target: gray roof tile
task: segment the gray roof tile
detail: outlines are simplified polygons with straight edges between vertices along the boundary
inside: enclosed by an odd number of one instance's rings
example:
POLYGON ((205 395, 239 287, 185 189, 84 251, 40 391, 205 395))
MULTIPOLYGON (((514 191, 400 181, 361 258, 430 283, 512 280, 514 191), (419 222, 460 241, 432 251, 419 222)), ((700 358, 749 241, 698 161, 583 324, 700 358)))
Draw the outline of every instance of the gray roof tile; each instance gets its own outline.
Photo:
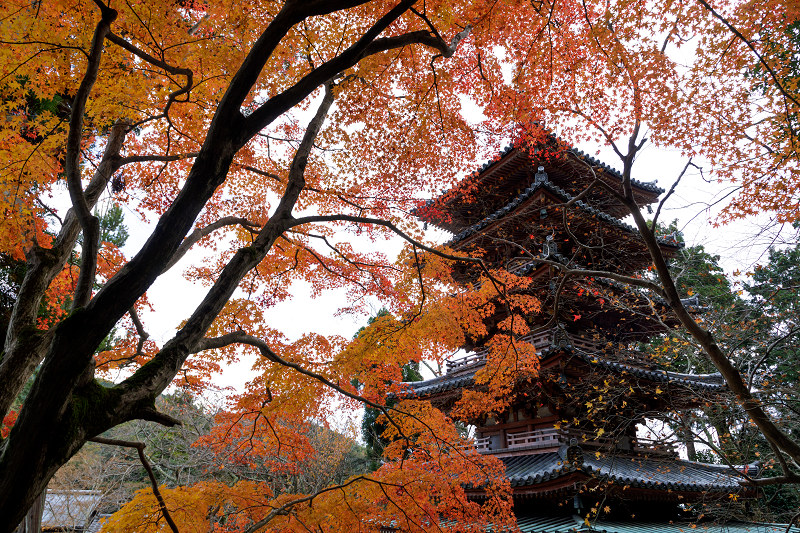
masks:
MULTIPOLYGON (((787 524, 749 523, 731 521, 727 522, 691 521, 671 522, 651 522, 639 520, 621 521, 597 520, 587 525, 581 517, 576 515, 562 516, 531 515, 517 517, 517 523, 522 533, 570 533, 574 532, 587 533, 686 533, 692 531, 707 533, 783 533, 787 531, 787 524)), ((800 533, 800 528, 792 527, 790 533, 800 533)))
POLYGON ((47 528, 82 529, 89 525, 102 496, 101 491, 89 490, 77 490, 53 491, 47 490, 42 519, 42 526, 47 528))
POLYGON ((582 464, 574 465, 565 461, 563 452, 550 452, 541 454, 513 456, 502 458, 506 468, 506 474, 513 487, 533 485, 577 471, 582 472, 592 477, 631 487, 691 492, 737 492, 743 487, 740 482, 744 479, 728 467, 678 460, 625 455, 597 456, 585 452, 582 464))
MULTIPOLYGON (((649 369, 633 364, 609 360, 601 353, 595 353, 577 349, 569 344, 565 346, 550 346, 542 350, 541 356, 544 358, 553 353, 562 350, 579 358, 588 364, 619 373, 624 372, 639 378, 648 380, 658 383, 666 383, 684 386, 688 388, 710 391, 720 391, 725 389, 726 385, 721 375, 717 373, 696 375, 673 372, 657 369, 649 369)), ((429 380, 407 383, 410 390, 417 395, 424 396, 448 391, 470 386, 474 384, 474 375, 484 365, 477 365, 470 370, 447 374, 429 380)))

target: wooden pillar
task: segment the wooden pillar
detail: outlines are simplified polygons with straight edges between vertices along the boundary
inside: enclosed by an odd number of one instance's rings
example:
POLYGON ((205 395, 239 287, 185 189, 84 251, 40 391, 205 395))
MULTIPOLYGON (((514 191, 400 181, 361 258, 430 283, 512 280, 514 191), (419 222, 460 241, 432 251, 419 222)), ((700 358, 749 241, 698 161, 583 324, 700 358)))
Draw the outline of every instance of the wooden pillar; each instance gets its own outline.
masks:
POLYGON ((14 533, 41 533, 42 527, 42 517, 46 496, 46 490, 44 490, 35 501, 29 510, 24 519, 17 528, 14 533))

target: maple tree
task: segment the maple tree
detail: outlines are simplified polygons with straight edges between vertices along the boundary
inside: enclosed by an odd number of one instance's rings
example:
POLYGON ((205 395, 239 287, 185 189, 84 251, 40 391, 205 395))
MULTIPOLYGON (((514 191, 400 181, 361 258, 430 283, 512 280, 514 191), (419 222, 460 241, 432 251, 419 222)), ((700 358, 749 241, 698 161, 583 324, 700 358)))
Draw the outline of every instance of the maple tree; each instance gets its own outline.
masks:
MULTIPOLYGON (((744 187, 729 209, 732 216, 770 207, 787 220, 797 218, 795 130, 797 103, 793 60, 779 36, 799 16, 792 2, 730 3, 714 10, 706 3, 579 2, 356 0, 257 2, 140 1, 111 6, 83 1, 40 3, 5 1, 0 26, 0 99, 6 119, 0 127, 3 191, 0 242, 4 256, 26 264, 10 313, 0 374, 4 426, 0 467, 0 509, 10 531, 55 472, 89 440, 123 422, 137 418, 173 426, 178 421, 156 410, 155 397, 171 384, 201 390, 222 366, 246 354, 257 355, 260 374, 218 419, 211 438, 240 461, 264 460, 278 470, 313 453, 302 427, 342 409, 377 408, 387 420, 385 463, 378 471, 312 494, 276 494, 258 483, 212 484, 165 492, 165 500, 196 500, 177 521, 197 522, 226 511, 225 528, 254 531, 267 525, 290 529, 338 518, 332 529, 372 528, 393 521, 412 531, 435 528, 442 517, 468 527, 510 519, 499 463, 476 453, 447 416, 423 402, 406 399, 387 409, 386 395, 402 393, 400 367, 423 357, 439 363, 483 330, 483 317, 500 292, 513 316, 538 311, 538 302, 511 289, 528 283, 504 272, 489 272, 479 291, 453 297, 447 285, 453 256, 422 245, 420 231, 405 215, 425 193, 444 189, 509 137, 533 143, 540 120, 572 144, 599 140, 621 156, 623 187, 613 192, 628 206, 652 256, 661 287, 640 279, 625 280, 661 294, 727 379, 768 441, 797 461, 800 451, 751 396, 710 335, 686 312, 650 229, 629 189, 633 163, 645 140, 706 158, 719 179, 735 180, 744 187), (353 341, 310 333, 292 341, 270 326, 267 310, 290 297, 291 282, 307 279, 314 293, 344 286, 354 302, 379 296, 393 311, 353 341), (205 247, 214 253, 186 273, 209 290, 172 339, 161 346, 149 339, 139 314, 148 304, 145 291, 193 247, 205 247), (102 236, 93 208, 105 193, 153 224, 148 241, 129 259, 102 236), (378 241, 397 234, 411 244, 397 264, 348 240, 352 234, 378 241), (497 497, 482 508, 466 499, 463 484, 496 488, 497 497), (72 210, 60 218, 47 199, 66 186, 72 210), (693 47, 697 60, 686 68, 670 53, 678 46, 693 47), (476 128, 461 113, 467 103, 479 106, 486 119, 476 128), (31 390, 19 413, 11 407, 39 364, 31 390), (109 387, 97 378, 121 369, 125 378, 109 387), (112 350, 95 351, 116 327, 120 332, 112 350), (766 48, 753 37, 768 26, 772 39, 766 48)), ((499 371, 485 377, 488 394, 464 400, 461 414, 503 405, 519 372, 536 373, 536 353, 513 339, 525 329, 523 320, 508 320, 494 340, 499 371)))

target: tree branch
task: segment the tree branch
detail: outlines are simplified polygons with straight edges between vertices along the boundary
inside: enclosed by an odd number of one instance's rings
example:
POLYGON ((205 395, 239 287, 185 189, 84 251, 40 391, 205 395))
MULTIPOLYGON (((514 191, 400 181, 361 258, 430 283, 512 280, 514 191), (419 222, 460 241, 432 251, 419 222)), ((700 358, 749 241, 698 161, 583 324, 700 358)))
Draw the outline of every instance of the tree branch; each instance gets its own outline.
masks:
POLYGON ((180 533, 177 526, 171 516, 159 488, 152 468, 144 453, 145 444, 141 442, 128 441, 98 437, 94 437, 87 440, 97 443, 114 446, 136 448, 139 459, 147 473, 150 481, 153 493, 156 498, 160 509, 166 521, 173 533, 180 533))
POLYGON ((218 220, 201 228, 196 229, 185 238, 163 270, 162 273, 169 270, 182 259, 192 246, 218 229, 227 226, 236 225, 240 225, 249 231, 255 231, 256 225, 241 217, 228 216, 218 220))
POLYGON ((168 162, 197 157, 198 153, 193 151, 192 153, 165 155, 137 155, 133 156, 119 157, 115 160, 115 164, 120 167, 131 163, 142 162, 168 162))
POLYGON ((97 262, 96 255, 99 243, 99 221, 92 215, 81 184, 80 151, 86 105, 91 90, 97 79, 100 65, 105 35, 110 31, 110 25, 116 18, 117 12, 101 5, 102 16, 95 29, 93 37, 86 71, 73 101, 66 147, 64 171, 71 202, 83 232, 83 240, 80 272, 73 299, 73 310, 84 306, 89 302, 94 281, 97 262))
MULTIPOLYGON (((648 249, 657 275, 662 284, 664 297, 680 322, 697 342, 720 373, 742 407, 767 440, 788 455, 795 463, 800 463, 800 445, 779 428, 758 399, 753 396, 740 372, 734 366, 720 347, 712 333, 700 325, 686 309, 682 302, 667 264, 654 233, 648 225, 633 199, 629 197, 624 200, 648 249)), ((624 180, 630 183, 630 165, 626 165, 623 176, 624 180)))
MULTIPOLYGON (((11 315, 5 342, 5 352, 0 363, 0 383, 5 384, 0 390, 0 414, 5 415, 27 379, 31 376, 36 365, 41 362, 53 331, 46 335, 41 332, 29 336, 26 332, 34 327, 42 298, 48 286, 58 274, 72 252, 80 230, 80 224, 73 207, 66 214, 64 221, 51 249, 35 247, 26 254, 27 270, 20 287, 11 315)), ((113 162, 122 147, 127 131, 127 122, 121 121, 112 126, 102 158, 84 192, 84 196, 90 209, 94 206, 116 168, 113 162)))
POLYGON ((247 273, 263 259, 274 243, 290 226, 292 218, 291 211, 303 189, 305 168, 313 143, 333 102, 333 91, 328 87, 319 108, 307 127, 303 140, 295 153, 290 169, 285 191, 274 214, 260 231, 251 246, 239 250, 228 263, 201 303, 175 337, 167 343, 159 353, 118 387, 134 402, 149 395, 153 396, 167 386, 197 342, 201 339, 247 273))
POLYGON ((171 74, 180 75, 185 76, 186 80, 185 84, 169 94, 167 98, 167 103, 163 111, 163 116, 168 117, 169 109, 179 96, 184 94, 188 94, 193 86, 193 74, 192 69, 176 67, 154 57, 113 33, 109 31, 105 37, 110 41, 135 55, 141 59, 171 74))
POLYGON ((285 91, 269 99, 245 119, 245 126, 242 137, 249 139, 277 117, 276 108, 291 107, 298 103, 315 88, 332 80, 335 76, 354 65, 365 56, 416 43, 420 44, 437 43, 436 48, 440 49, 442 43, 428 32, 414 32, 397 37, 379 38, 377 37, 414 4, 416 0, 403 0, 383 16, 352 45, 337 56, 314 69, 285 91))
POLYGON ((692 162, 692 159, 690 158, 677 178, 673 183, 669 190, 663 199, 660 200, 653 218, 651 231, 656 232, 657 222, 663 207, 666 202, 675 191, 678 185, 690 166, 697 168, 700 168, 692 162))
POLYGON ((134 306, 129 309, 129 314, 139 337, 136 351, 133 357, 137 357, 141 355, 144 343, 149 338, 149 334, 145 330, 134 306))

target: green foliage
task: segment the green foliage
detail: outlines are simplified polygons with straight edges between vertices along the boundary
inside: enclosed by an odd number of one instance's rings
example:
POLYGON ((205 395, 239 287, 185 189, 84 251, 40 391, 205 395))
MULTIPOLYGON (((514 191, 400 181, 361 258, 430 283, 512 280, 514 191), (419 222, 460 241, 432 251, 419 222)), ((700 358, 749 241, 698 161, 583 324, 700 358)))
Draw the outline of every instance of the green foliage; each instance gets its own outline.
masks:
POLYGON ((124 223, 124 218, 122 209, 119 205, 115 204, 99 216, 99 220, 101 232, 100 239, 101 242, 109 242, 115 245, 119 248, 123 247, 127 241, 129 234, 127 228, 124 223))
MULTIPOLYGON (((762 56, 770 58, 770 62, 784 89, 791 91, 800 85, 800 20, 789 21, 782 30, 764 27, 760 30, 759 39, 763 47, 762 56)), ((754 82, 754 90, 766 96, 775 91, 775 86, 769 74, 761 63, 756 63, 745 75, 754 82)), ((800 118, 796 111, 791 113, 791 107, 787 107, 787 115, 780 117, 774 117, 772 121, 778 135, 782 135, 787 138, 796 137, 800 122, 800 118)))
MULTIPOLYGON (((362 437, 365 443, 367 455, 369 457, 371 466, 369 470, 376 470, 380 465, 380 458, 382 457, 384 448, 389 444, 388 440, 382 436, 387 427, 385 422, 378 420, 382 413, 377 409, 366 407, 362 421, 362 437)), ((412 361, 401 367, 402 378, 403 382, 422 381, 423 377, 419 371, 419 363, 412 361)), ((387 403, 387 407, 391 407, 396 404, 396 400, 390 399, 387 403)))
MULTIPOLYGON (((703 312, 695 316, 705 327, 713 331, 716 339, 759 399, 767 403, 784 431, 793 439, 800 437, 800 395, 798 389, 800 374, 800 243, 790 247, 770 250, 767 262, 749 273, 750 281, 737 287, 725 274, 719 264, 719 257, 708 253, 702 246, 685 247, 672 261, 671 268, 681 296, 698 296, 703 312)), ((765 439, 734 400, 723 396, 690 413, 675 413, 684 422, 675 424, 676 434, 683 435, 681 429, 688 420, 693 432, 700 440, 709 439, 725 458, 708 449, 699 449, 693 459, 705 462, 742 464, 761 462, 765 467, 760 476, 773 477, 780 474, 777 461, 765 439)), ((680 328, 650 342, 645 349, 671 370, 696 373, 715 372, 715 368, 701 356, 691 337, 680 328)), ((800 493, 795 486, 772 486, 764 488, 764 498, 751 502, 749 511, 760 520, 783 521, 790 519, 800 504, 800 493)), ((673 224, 666 232, 676 229, 673 224)))

